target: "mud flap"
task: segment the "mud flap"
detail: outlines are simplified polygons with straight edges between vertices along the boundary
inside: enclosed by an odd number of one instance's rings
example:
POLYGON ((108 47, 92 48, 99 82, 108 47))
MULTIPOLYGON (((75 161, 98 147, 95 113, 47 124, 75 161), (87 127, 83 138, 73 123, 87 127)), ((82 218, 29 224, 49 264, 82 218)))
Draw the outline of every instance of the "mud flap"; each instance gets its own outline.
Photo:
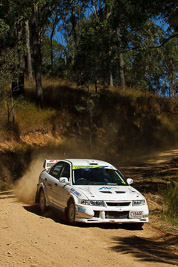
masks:
MULTIPOLYGON (((39 190, 37 189, 35 196, 35 203, 39 203, 39 190)), ((37 186, 38 188, 38 185, 37 186)))

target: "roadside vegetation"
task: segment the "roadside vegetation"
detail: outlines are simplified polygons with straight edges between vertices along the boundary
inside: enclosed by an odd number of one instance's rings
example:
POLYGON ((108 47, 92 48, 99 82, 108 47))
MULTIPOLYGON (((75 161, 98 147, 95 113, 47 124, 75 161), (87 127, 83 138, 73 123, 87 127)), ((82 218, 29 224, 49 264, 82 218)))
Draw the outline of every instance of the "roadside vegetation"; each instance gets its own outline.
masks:
POLYGON ((139 153, 141 154, 150 152, 154 150, 173 146, 177 144, 177 131, 178 127, 177 116, 177 99, 171 98, 164 98, 148 93, 146 95, 141 91, 128 89, 124 92, 118 89, 117 92, 102 89, 97 92, 91 90, 89 91, 85 88, 80 88, 73 83, 65 81, 49 80, 45 80, 43 88, 44 92, 44 109, 40 109, 36 106, 35 97, 35 87, 30 88, 26 87, 25 95, 21 95, 17 97, 12 96, 8 99, 1 99, 0 103, 1 123, 1 141, 15 140, 17 141, 24 137, 28 134, 37 132, 43 134, 48 133, 54 136, 66 136, 68 137, 75 136, 81 139, 87 139, 87 145, 92 152, 93 147, 104 147, 107 151, 108 155, 112 154, 112 148, 116 153, 121 152, 132 155, 139 153))
POLYGON ((177 221, 178 217, 178 209, 177 211, 178 203, 178 193, 177 195, 178 189, 178 183, 174 181, 170 181, 169 186, 168 184, 167 189, 164 193, 164 199, 166 203, 167 207, 166 211, 164 213, 165 216, 169 218, 171 218, 172 222, 178 225, 177 221))
MULTIPOLYGON (((177 117, 177 99, 171 98, 163 98, 150 93, 146 95, 142 91, 131 89, 123 91, 117 87, 112 91, 100 89, 96 94, 94 88, 88 91, 88 88, 79 88, 75 83, 62 80, 55 80, 45 79, 44 86, 44 101, 45 105, 43 109, 39 109, 36 105, 35 98, 35 86, 26 81, 26 94, 17 97, 13 97, 13 106, 14 118, 12 111, 8 106, 6 100, 1 99, 1 104, 0 113, 3 114, 1 122, 0 139, 1 158, 0 162, 1 176, 1 190, 8 189, 18 178, 22 176, 32 160, 34 151, 59 151, 60 154, 88 157, 95 157, 110 161, 117 166, 127 162, 128 163, 142 156, 157 151, 176 147, 178 126, 177 117)), ((173 226, 172 231, 176 225, 177 217, 177 157, 168 164, 159 168, 147 170, 135 176, 136 187, 144 193, 150 200, 155 198, 154 202, 154 206, 151 210, 151 217, 159 218, 163 223, 159 226, 171 230, 170 222, 173 226), (155 202, 158 206, 155 209, 155 202), (168 226, 165 225, 167 220, 168 226)), ((129 171, 134 174, 135 171, 129 171)), ((9 105, 11 108, 12 101, 9 105)), ((155 221, 155 225, 159 224, 155 221)))

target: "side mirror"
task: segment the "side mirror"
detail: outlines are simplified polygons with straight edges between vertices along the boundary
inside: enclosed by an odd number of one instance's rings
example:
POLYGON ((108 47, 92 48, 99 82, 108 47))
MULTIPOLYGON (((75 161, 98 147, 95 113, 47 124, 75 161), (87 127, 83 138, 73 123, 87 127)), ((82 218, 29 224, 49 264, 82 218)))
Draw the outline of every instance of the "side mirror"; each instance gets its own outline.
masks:
POLYGON ((128 185, 134 184, 133 183, 133 179, 129 178, 127 180, 128 185))
POLYGON ((65 183, 69 183, 69 179, 65 177, 60 177, 59 182, 65 183))

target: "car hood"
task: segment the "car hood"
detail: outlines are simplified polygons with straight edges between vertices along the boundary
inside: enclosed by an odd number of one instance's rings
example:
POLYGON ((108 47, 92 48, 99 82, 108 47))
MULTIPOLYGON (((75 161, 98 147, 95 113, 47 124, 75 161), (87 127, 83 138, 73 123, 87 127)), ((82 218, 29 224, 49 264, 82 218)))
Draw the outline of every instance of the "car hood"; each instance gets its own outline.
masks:
POLYGON ((133 200, 142 199, 144 198, 143 195, 134 188, 130 186, 75 186, 75 190, 79 193, 81 197, 84 197, 88 199, 95 200, 125 200, 133 200))

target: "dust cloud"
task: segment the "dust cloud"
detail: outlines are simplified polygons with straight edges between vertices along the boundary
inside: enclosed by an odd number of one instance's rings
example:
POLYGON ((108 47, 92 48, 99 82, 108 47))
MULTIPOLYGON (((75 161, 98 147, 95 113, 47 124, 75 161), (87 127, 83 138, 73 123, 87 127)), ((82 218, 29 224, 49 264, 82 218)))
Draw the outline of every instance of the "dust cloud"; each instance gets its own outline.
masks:
POLYGON ((43 164, 45 159, 60 159, 62 156, 56 153, 46 153, 42 154, 39 152, 34 152, 32 156, 32 160, 29 166, 29 167, 23 176, 19 179, 17 181, 14 186, 14 192, 18 200, 25 203, 32 204, 34 203, 35 199, 36 190, 39 177, 40 174, 43 169, 43 164))
POLYGON ((63 146, 57 147, 45 148, 34 151, 32 155, 32 160, 28 168, 25 173, 21 178, 17 180, 14 186, 14 192, 18 200, 25 203, 32 204, 34 203, 35 199, 36 190, 39 177, 40 174, 43 169, 43 164, 45 159, 59 159, 74 158, 78 158, 80 157, 89 158, 93 156, 88 152, 88 150, 78 144, 72 140, 71 139, 70 145, 70 147, 68 143, 63 146))
POLYGON ((14 192, 18 200, 23 202, 31 204, 34 203, 35 198, 36 188, 38 182, 38 178, 40 173, 42 170, 43 161, 45 161, 41 158, 35 158, 31 163, 28 170, 26 172, 23 177, 19 179, 16 183, 14 187, 14 192))
POLYGON ((25 203, 32 204, 34 203, 35 199, 36 190, 39 177, 40 174, 43 169, 43 164, 45 159, 60 159, 59 155, 55 155, 58 153, 42 153, 39 151, 35 151, 32 155, 32 160, 28 168, 23 176, 19 179, 17 181, 14 186, 14 192, 18 200, 25 203))

